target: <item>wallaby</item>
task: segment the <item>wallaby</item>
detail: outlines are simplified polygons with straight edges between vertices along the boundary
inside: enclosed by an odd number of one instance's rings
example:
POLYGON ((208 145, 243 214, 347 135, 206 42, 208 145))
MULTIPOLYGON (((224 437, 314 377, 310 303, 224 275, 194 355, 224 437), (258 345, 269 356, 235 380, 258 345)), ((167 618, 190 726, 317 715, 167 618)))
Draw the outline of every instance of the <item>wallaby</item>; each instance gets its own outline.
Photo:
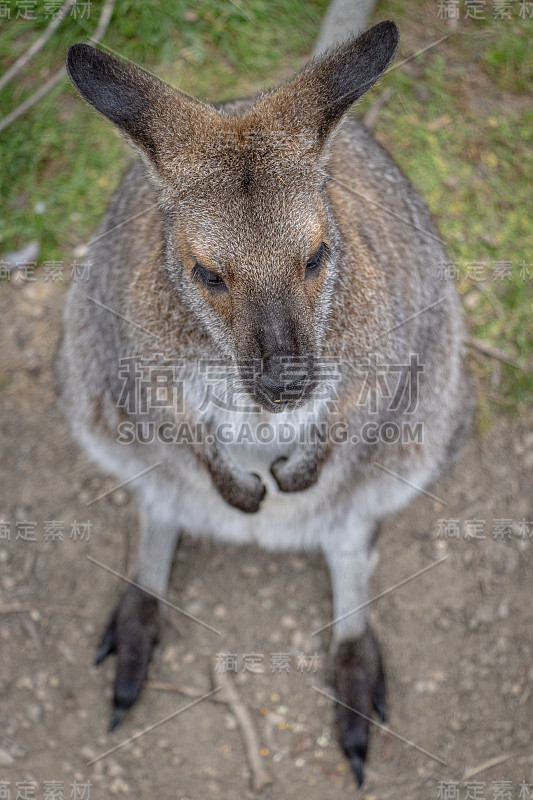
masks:
POLYGON ((353 103, 381 77, 395 56, 400 36, 396 24, 386 20, 313 59, 296 77, 266 95, 213 107, 186 96, 146 72, 82 43, 67 52, 68 75, 85 99, 121 129, 140 155, 116 192, 89 249, 90 281, 73 283, 68 296, 58 366, 62 402, 74 434, 90 456, 121 481, 143 472, 134 484, 141 513, 141 535, 134 580, 122 596, 103 636, 96 660, 117 652, 112 727, 139 697, 160 628, 160 598, 165 595, 176 545, 183 531, 271 549, 322 550, 330 570, 334 605, 330 658, 340 742, 361 785, 373 707, 385 720, 385 680, 378 643, 369 625, 367 601, 379 521, 401 507, 437 477, 458 451, 471 417, 472 397, 461 359, 462 321, 457 293, 441 271, 446 258, 423 201, 393 161, 361 124, 347 115, 353 103), (168 444, 162 435, 146 442, 147 423, 186 428, 195 435, 168 444), (400 427, 407 421, 424 434, 408 442, 404 436, 368 435, 368 425, 400 427), (156 402, 164 368, 174 364, 171 385, 177 396, 167 405, 156 402), (255 433, 261 424, 276 435, 270 440, 240 441, 235 437, 245 421, 255 433), (154 365, 132 404, 124 399, 135 393, 141 361, 154 365), (393 395, 382 386, 396 374, 400 385, 393 395), (288 426, 298 433, 297 439, 283 440, 288 426), (233 434, 229 441, 219 434, 222 423, 233 434))

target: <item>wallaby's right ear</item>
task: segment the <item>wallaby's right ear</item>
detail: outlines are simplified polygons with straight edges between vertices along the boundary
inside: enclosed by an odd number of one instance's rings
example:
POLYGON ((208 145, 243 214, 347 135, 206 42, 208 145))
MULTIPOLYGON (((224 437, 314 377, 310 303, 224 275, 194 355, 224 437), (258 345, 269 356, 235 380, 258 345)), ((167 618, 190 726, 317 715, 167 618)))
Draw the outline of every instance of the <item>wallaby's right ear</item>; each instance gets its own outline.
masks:
POLYGON ((353 103, 369 90, 386 70, 396 54, 399 41, 399 30, 393 21, 385 21, 377 24, 365 32, 342 43, 313 60, 293 79, 270 94, 265 95, 256 105, 256 112, 273 119, 278 127, 285 122, 286 129, 304 132, 312 148, 321 148, 353 103))
POLYGON ((75 44, 68 49, 66 60, 67 71, 72 82, 86 100, 124 132, 137 145, 159 172, 164 172, 169 160, 179 153, 194 124, 198 125, 200 119, 209 119, 217 113, 212 109, 176 90, 140 68, 119 60, 86 44, 75 44))

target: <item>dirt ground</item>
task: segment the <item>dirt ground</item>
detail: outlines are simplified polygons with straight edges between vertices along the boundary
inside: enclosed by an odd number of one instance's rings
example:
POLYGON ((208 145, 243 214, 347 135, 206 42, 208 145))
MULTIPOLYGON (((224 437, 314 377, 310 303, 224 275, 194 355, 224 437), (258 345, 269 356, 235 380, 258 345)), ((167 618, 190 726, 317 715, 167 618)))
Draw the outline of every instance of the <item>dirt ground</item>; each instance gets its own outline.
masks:
MULTIPOLYGON (((139 704, 113 734, 107 733, 114 665, 112 657, 97 669, 92 664, 101 630, 123 586, 122 581, 89 560, 88 556, 122 573, 135 555, 137 520, 133 496, 123 488, 87 506, 91 500, 114 485, 72 443, 54 397, 52 367, 66 287, 40 280, 0 286, 0 322, 2 342, 0 435, 2 448, 0 554, 0 777, 14 798, 106 798, 111 795, 187 799, 253 797, 242 735, 229 708, 206 699, 89 766, 88 762, 190 703, 191 698, 147 686, 139 704)), ((383 649, 388 679, 388 730, 374 727, 363 791, 365 798, 533 798, 533 696, 532 521, 533 437, 531 419, 514 426, 503 419, 481 440, 472 437, 455 466, 431 490, 442 502, 423 495, 384 526, 372 594, 386 593, 372 604, 372 618, 383 649), (446 556, 446 560, 394 590, 393 586, 446 556), (458 537, 444 536, 455 528, 438 520, 458 520, 458 537)), ((263 792, 264 798, 337 798, 358 791, 335 740, 333 702, 313 689, 330 692, 324 680, 328 634, 311 635, 331 618, 329 579, 323 561, 296 554, 278 556, 185 538, 172 573, 169 601, 218 628, 220 636, 171 610, 162 645, 150 669, 150 682, 193 687, 203 694, 211 689, 210 661, 226 651, 237 655, 236 686, 254 721, 259 736, 263 762, 274 780, 263 792), (262 655, 263 672, 242 671, 251 653, 262 655), (272 667, 281 652, 289 670, 272 667)))

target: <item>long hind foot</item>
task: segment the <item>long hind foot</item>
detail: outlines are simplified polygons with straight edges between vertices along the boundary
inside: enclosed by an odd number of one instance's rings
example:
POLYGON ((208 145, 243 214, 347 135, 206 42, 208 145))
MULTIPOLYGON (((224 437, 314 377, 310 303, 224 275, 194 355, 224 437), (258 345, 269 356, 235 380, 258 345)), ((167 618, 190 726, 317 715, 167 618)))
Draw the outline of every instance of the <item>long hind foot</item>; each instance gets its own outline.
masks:
POLYGON ((374 708, 383 722, 386 718, 385 693, 385 680, 380 652, 377 641, 371 629, 367 629, 360 637, 341 641, 338 646, 333 658, 333 681, 338 702, 337 711, 337 721, 340 744, 351 764, 358 786, 362 785, 364 778, 364 767, 369 741, 369 728, 374 708))
POLYGON ((129 708, 134 705, 141 693, 155 645, 159 640, 161 624, 159 600, 136 586, 129 585, 113 612, 102 638, 97 652, 96 661, 97 666, 111 653, 117 653, 116 673, 113 698, 113 712, 109 728, 111 731, 119 725, 129 708))

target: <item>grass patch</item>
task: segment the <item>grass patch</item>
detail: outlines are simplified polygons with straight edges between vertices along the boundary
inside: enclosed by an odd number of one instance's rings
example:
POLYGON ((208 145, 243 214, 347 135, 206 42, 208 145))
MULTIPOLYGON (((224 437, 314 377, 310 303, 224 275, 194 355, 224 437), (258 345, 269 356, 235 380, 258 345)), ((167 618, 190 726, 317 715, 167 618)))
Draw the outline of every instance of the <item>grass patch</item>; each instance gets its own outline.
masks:
MULTIPOLYGON (((388 74, 355 111, 362 115, 385 86, 393 87, 394 94, 380 113, 375 133, 426 199, 457 271, 471 334, 504 351, 528 369, 522 371, 473 355, 471 365, 485 388, 480 399, 483 419, 489 418, 494 407, 517 413, 530 406, 533 384, 530 366, 533 361, 533 222, 531 216, 531 176, 533 172, 533 101, 531 97, 533 20, 519 19, 517 3, 511 19, 493 20, 487 4, 486 20, 464 20, 464 7, 455 33, 438 16, 438 2, 381 1, 376 19, 391 18, 398 21, 402 33, 401 60, 449 32, 448 40, 388 74)), ((209 101, 260 91, 298 68, 310 52, 328 2, 324 0, 161 0, 151 3, 117 0, 113 18, 102 44, 153 71, 189 93, 209 101)), ((66 81, 8 129, 0 139, 0 158, 4 177, 0 191, 0 250, 15 250, 34 238, 41 243, 39 262, 66 258, 76 244, 86 242, 97 224, 129 158, 119 136, 107 122, 83 102, 66 81)), ((87 40, 95 29, 102 2, 94 0, 90 19, 68 17, 24 72, 2 92, 2 115, 12 110, 60 66, 70 43, 87 40)), ((46 27, 48 20, 36 13, 37 19, 0 21, 0 62, 5 70, 46 27)))
MULTIPOLYGON (((387 148, 424 197, 445 243, 451 267, 457 274, 471 335, 510 355, 525 371, 472 354, 470 363, 483 389, 479 397, 482 419, 488 419, 493 411, 503 409, 517 415, 530 407, 533 388, 533 220, 531 214, 531 176, 533 172, 533 102, 531 97, 533 20, 520 20, 517 5, 512 20, 461 21, 455 34, 437 16, 437 3, 425 3, 418 18, 412 15, 413 4, 384 0, 379 6, 379 17, 389 16, 398 21, 408 40, 420 38, 420 26, 427 24, 420 47, 448 32, 449 39, 382 78, 381 87, 389 86, 396 90, 379 116, 375 135, 387 148), (430 39, 425 32, 432 23, 434 28, 430 39)), ((377 94, 366 97, 356 111, 365 113, 377 94)), ((408 56, 419 48, 405 45, 400 58, 408 56)))
MULTIPOLYGON (((261 90, 287 70, 297 69, 310 51, 328 0, 312 0, 304 3, 294 0, 206 0, 196 3, 178 0, 144 3, 118 0, 103 45, 151 70, 191 94, 210 101, 261 90)), ((117 185, 130 156, 113 127, 83 102, 65 78, 63 83, 5 131, 0 140, 0 160, 4 177, 0 191, 0 250, 15 250, 34 238, 41 244, 39 261, 61 260, 75 245, 86 241, 100 219, 113 188, 117 185)), ((95 0, 90 7, 90 19, 67 16, 44 49, 31 60, 26 70, 2 91, 2 115, 9 113, 61 66, 70 43, 86 41, 95 29, 102 3, 95 0)), ((34 20, 14 19, 0 21, 0 62, 3 71, 21 55, 50 22, 36 8, 34 20)), ((13 2, 12 17, 17 12, 13 2)))

